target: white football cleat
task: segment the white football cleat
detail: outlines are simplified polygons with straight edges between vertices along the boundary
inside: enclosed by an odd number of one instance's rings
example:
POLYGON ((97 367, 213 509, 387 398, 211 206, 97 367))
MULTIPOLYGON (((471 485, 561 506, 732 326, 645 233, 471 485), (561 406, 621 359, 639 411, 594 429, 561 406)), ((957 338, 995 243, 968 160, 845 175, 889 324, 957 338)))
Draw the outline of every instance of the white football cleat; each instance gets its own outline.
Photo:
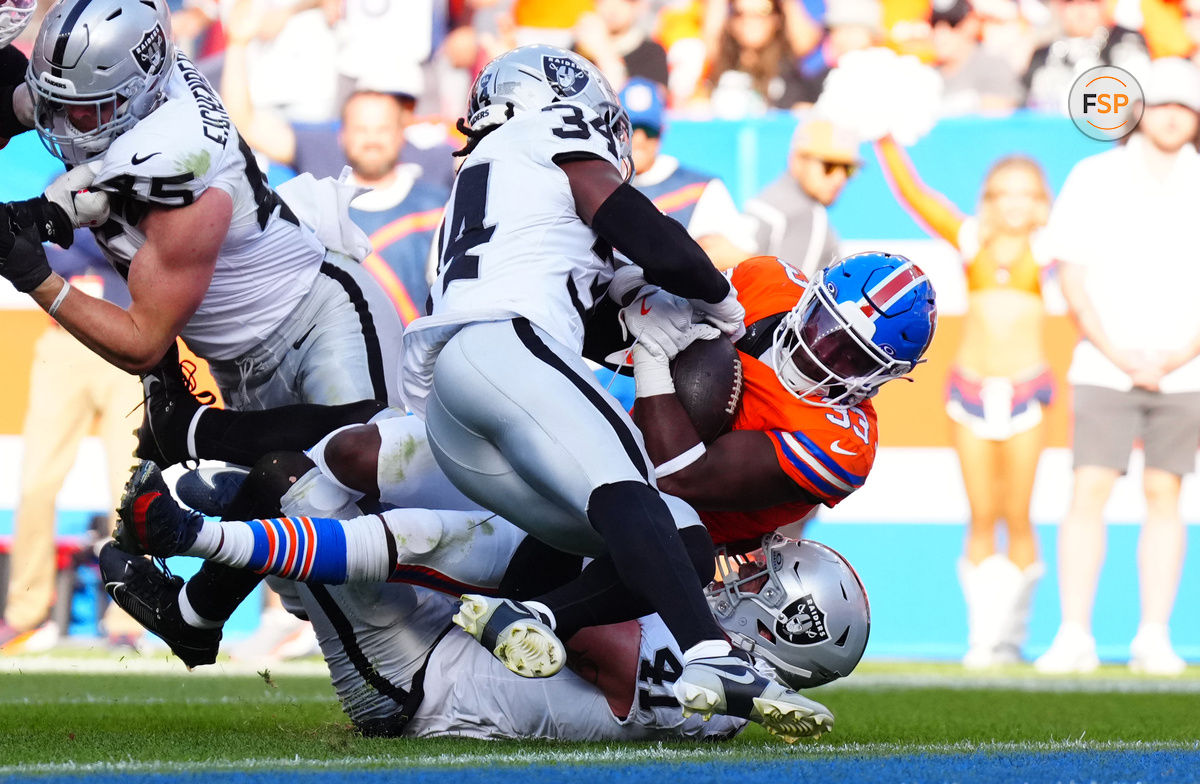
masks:
POLYGON ((462 595, 459 610, 451 620, 474 637, 511 671, 519 675, 532 678, 552 676, 561 670, 566 659, 564 646, 550 627, 539 614, 517 601, 479 595, 462 595))
POLYGON ((715 713, 747 719, 760 724, 769 732, 791 743, 806 737, 818 738, 833 728, 834 716, 826 707, 801 695, 756 671, 737 651, 728 656, 696 659, 686 665, 672 688, 685 716, 698 713, 707 720, 715 713))

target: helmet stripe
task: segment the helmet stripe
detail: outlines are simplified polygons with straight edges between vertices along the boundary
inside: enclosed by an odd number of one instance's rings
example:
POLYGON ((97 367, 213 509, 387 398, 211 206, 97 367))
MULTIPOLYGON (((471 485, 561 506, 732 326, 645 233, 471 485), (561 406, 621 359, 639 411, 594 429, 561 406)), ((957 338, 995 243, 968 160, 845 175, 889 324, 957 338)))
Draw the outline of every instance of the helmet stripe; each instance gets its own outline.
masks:
POLYGON ((83 0, 70 9, 59 31, 53 52, 51 66, 52 75, 56 77, 62 77, 62 70, 58 63, 62 63, 75 25, 86 9, 91 4, 92 0, 83 0))
POLYGON ((902 298, 926 279, 924 273, 913 264, 907 263, 894 271, 867 293, 866 297, 860 301, 860 308, 864 314, 873 320, 902 298), (871 303, 878 302, 878 308, 871 303))

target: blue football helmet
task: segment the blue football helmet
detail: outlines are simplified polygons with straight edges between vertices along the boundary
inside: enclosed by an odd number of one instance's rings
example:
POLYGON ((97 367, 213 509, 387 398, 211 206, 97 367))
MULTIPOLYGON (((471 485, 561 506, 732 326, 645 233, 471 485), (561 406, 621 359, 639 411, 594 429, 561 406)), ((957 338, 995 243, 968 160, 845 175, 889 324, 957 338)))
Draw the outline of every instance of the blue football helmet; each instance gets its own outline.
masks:
POLYGON ((825 268, 810 282, 796 307, 783 318, 776 330, 770 355, 772 365, 782 385, 794 395, 816 405, 845 409, 875 395, 882 383, 909 373, 921 360, 933 337, 937 316, 934 288, 923 271, 904 256, 879 252, 852 255, 825 268))

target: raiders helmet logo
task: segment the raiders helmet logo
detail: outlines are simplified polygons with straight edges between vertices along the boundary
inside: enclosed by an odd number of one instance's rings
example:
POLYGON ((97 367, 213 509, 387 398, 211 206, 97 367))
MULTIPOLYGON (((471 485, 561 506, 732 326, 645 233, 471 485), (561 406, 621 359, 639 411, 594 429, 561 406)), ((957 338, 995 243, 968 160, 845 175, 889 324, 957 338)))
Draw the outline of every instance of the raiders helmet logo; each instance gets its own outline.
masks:
POLYGON ((544 56, 542 62, 544 72, 553 90, 562 98, 569 98, 578 94, 587 86, 589 79, 588 74, 579 68, 577 64, 568 58, 555 56, 544 56))
POLYGON ((148 75, 158 73, 162 68, 165 61, 166 51, 166 43, 164 31, 160 25, 156 25, 153 29, 145 33, 138 45, 130 50, 140 68, 148 75))
POLYGON ((783 612, 784 619, 776 622, 776 633, 781 637, 796 645, 813 645, 829 639, 825 615, 816 604, 811 595, 807 595, 790 604, 783 612))

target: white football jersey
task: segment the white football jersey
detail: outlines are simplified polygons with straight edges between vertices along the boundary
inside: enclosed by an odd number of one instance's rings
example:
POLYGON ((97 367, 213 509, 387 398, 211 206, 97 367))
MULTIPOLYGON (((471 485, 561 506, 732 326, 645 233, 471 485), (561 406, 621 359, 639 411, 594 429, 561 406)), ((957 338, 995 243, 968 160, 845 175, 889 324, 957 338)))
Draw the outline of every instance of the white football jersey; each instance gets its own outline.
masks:
MULTIPOLYGON (((456 736, 486 738, 540 738, 570 740, 627 740, 653 738, 727 738, 744 728, 746 721, 718 715, 706 722, 697 715, 685 718, 670 689, 682 667, 682 653, 657 615, 640 619, 639 667, 632 712, 622 720, 613 715, 602 692, 567 668, 550 678, 529 679, 510 672, 473 638, 455 626, 444 637, 457 603, 447 595, 407 585, 378 583, 357 585, 293 585, 316 632, 339 697, 347 714, 357 721, 385 718, 397 712, 404 696, 393 689, 408 690, 417 671, 424 665, 424 699, 404 734, 412 736, 456 736)), ((284 591, 285 606, 294 606, 284 591)))
POLYGON ((566 346, 581 350, 587 313, 607 289, 613 272, 611 248, 579 218, 567 176, 557 163, 597 157, 620 169, 619 152, 607 126, 593 110, 575 102, 558 102, 537 111, 521 112, 482 139, 458 172, 438 238, 438 274, 431 291, 431 315, 413 321, 406 330, 403 380, 404 394, 409 408, 420 414, 432 380, 432 366, 439 350, 463 324, 523 316, 566 346))
POLYGON ((310 288, 326 252, 324 247, 268 185, 246 143, 240 138, 215 91, 186 57, 179 56, 167 84, 164 104, 115 140, 100 160, 100 168, 93 187, 110 193, 111 219, 92 231, 105 254, 120 274, 127 276, 131 260, 147 239, 138 225, 150 208, 190 206, 210 186, 226 191, 233 200, 233 219, 218 256, 214 277, 200 306, 181 333, 191 349, 204 358, 226 360, 241 356, 273 332, 310 288))

